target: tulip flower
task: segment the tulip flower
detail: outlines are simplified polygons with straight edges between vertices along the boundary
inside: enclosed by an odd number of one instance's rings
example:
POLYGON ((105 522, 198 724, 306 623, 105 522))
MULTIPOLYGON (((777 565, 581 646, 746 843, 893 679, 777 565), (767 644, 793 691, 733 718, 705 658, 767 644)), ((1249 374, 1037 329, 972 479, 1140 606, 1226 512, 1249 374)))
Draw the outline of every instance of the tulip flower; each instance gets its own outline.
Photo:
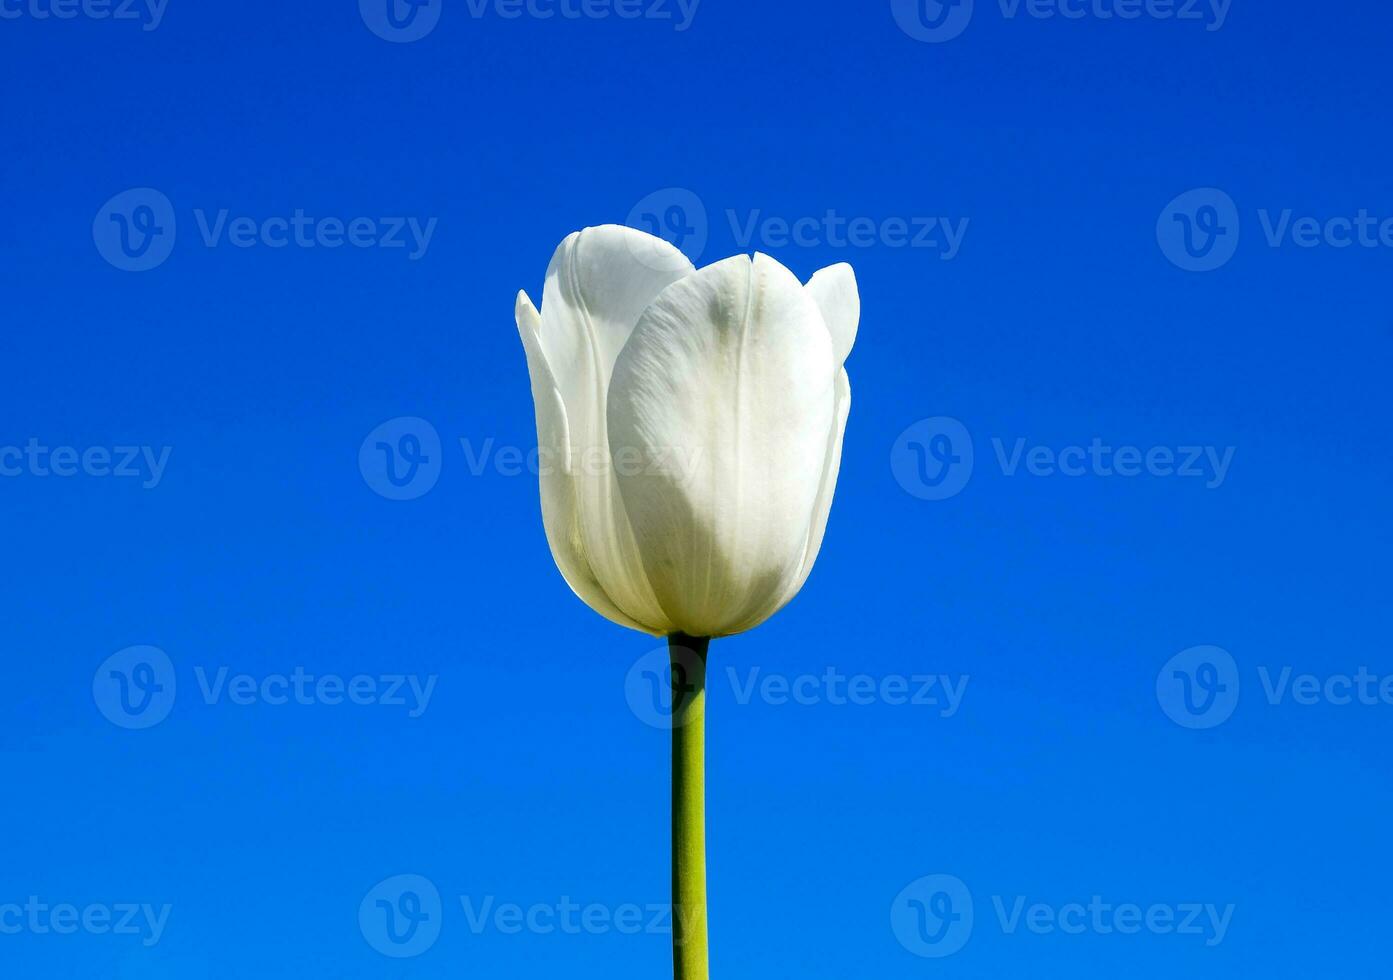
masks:
POLYGON ((736 256, 697 270, 676 248, 626 226, 602 226, 572 234, 560 245, 547 271, 540 314, 524 292, 518 295, 516 315, 530 373, 542 465, 540 483, 544 529, 557 566, 574 592, 596 612, 623 626, 668 638, 673 667, 673 879, 674 965, 678 980, 703 980, 707 975, 704 850, 704 684, 708 642, 756 627, 788 603, 805 583, 821 547, 838 474, 851 388, 843 364, 853 345, 860 315, 857 285, 850 265, 834 265, 817 273, 806 285, 768 255, 736 256))

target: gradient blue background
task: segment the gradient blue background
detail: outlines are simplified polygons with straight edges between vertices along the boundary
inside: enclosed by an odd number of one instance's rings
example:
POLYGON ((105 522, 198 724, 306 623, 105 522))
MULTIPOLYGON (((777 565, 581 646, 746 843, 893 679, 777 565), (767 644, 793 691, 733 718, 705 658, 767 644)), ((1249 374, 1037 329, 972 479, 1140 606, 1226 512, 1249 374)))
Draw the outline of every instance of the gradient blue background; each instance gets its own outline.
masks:
POLYGON ((152 950, 129 937, 0 935, 0 974, 8 978, 664 977, 667 936, 472 934, 458 901, 664 903, 668 891, 667 737, 627 709, 625 674, 655 643, 606 623, 569 594, 547 553, 532 476, 471 475, 459 443, 535 446, 531 398, 511 310, 519 286, 538 298, 549 254, 570 230, 624 219, 651 191, 690 188, 710 213, 706 262, 743 250, 724 215, 969 218, 960 255, 888 246, 767 248, 802 277, 837 260, 855 264, 865 301, 841 481, 822 558, 799 599, 760 630, 713 646, 714 672, 970 675, 957 716, 922 707, 740 704, 727 682, 713 683, 708 768, 713 967, 716 977, 1368 977, 1387 967, 1391 706, 1268 705, 1254 670, 1393 673, 1388 604, 1391 249, 1267 247, 1255 212, 1391 217, 1389 15, 1380 5, 1236 0, 1221 31, 1193 22, 1010 19, 984 0, 963 36, 939 45, 908 38, 883 2, 705 0, 685 33, 664 21, 474 18, 456 1, 425 40, 392 45, 367 30, 354 3, 221 6, 172 0, 158 31, 127 21, 0 19, 4 108, 0 162, 0 445, 173 446, 161 484, 94 478, 0 478, 5 683, 0 688, 0 901, 171 903, 171 922, 152 950), (1216 949, 1197 937, 1003 934, 990 896, 1063 904, 1100 895, 1109 902, 1235 904, 1230 932, 1216 949), (203 247, 191 213, 225 208, 235 215, 439 218, 428 255, 413 263, 401 250, 203 247), (204 704, 193 670, 439 675, 424 717, 387 707, 204 704), (1004 476, 990 439, 1064 448, 1098 436, 1113 445, 1237 447, 1227 481, 1004 476), (359 933, 358 903, 377 881, 403 872, 426 875, 445 895, 444 932, 423 957, 386 960, 359 933), (957 875, 977 897, 977 930, 963 952, 938 962, 911 956, 891 932, 890 903, 915 878, 957 875), (93 247, 92 218, 113 194, 148 185, 175 202, 180 238, 168 263, 140 275, 113 269, 93 247), (1234 718, 1209 732, 1180 728, 1159 709, 1155 677, 1170 656, 1199 643, 1226 647, 1244 671, 1234 718), (1204 275, 1176 269, 1157 246, 1156 217, 1176 194, 1212 185, 1238 202, 1244 234, 1232 263, 1204 275), (93 705, 93 671, 132 643, 163 647, 178 668, 179 698, 167 721, 144 732, 116 728, 93 705), (428 418, 446 443, 439 485, 419 500, 395 503, 371 491, 358 467, 359 443, 381 421, 428 418), (930 415, 960 419, 976 441, 977 471, 959 496, 930 503, 904 492, 890 466, 900 432, 930 415))

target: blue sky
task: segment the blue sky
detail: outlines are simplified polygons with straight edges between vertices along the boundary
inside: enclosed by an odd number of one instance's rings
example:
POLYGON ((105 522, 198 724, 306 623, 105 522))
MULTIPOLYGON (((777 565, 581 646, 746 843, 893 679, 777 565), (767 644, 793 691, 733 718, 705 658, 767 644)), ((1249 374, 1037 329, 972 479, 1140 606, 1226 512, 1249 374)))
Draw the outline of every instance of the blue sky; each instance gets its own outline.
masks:
POLYGON ((702 262, 761 249, 804 277, 835 261, 855 265, 864 305, 840 485, 819 563, 799 599, 754 633, 713 644, 707 762, 712 958, 717 977, 1365 976, 1384 964, 1393 681, 1387 613, 1393 182, 1388 171, 1388 13, 1372 5, 1110 0, 1081 3, 599 0, 379 5, 210 5, 0 0, 0 75, 7 87, 0 189, 0 508, 7 532, 0 836, 0 975, 27 978, 662 976, 668 967, 668 734, 643 685, 656 643, 608 624, 571 596, 549 558, 526 454, 536 445, 525 360, 511 318, 517 288, 537 297, 555 244, 584 225, 652 221, 702 262), (428 461, 403 489, 384 477, 377 443, 428 461))

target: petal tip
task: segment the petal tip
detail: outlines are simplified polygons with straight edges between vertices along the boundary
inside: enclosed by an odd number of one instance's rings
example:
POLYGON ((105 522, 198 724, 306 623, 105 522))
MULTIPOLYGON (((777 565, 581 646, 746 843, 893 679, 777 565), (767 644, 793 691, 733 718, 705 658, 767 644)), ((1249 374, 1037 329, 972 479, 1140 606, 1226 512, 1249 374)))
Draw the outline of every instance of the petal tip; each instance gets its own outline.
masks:
POLYGON ((519 330, 526 330, 535 335, 540 324, 540 315, 525 290, 519 290, 515 303, 515 320, 519 330))

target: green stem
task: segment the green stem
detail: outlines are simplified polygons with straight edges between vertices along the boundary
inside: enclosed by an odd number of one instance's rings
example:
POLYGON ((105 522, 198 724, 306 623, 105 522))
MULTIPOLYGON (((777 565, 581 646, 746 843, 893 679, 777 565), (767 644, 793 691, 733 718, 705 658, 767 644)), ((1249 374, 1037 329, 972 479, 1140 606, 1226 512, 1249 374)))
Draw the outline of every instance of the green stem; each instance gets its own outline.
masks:
POLYGON ((673 687, 672 730, 672 904, 674 980, 709 980, 705 846, 704 731, 706 661, 709 638, 675 634, 669 637, 673 687))

